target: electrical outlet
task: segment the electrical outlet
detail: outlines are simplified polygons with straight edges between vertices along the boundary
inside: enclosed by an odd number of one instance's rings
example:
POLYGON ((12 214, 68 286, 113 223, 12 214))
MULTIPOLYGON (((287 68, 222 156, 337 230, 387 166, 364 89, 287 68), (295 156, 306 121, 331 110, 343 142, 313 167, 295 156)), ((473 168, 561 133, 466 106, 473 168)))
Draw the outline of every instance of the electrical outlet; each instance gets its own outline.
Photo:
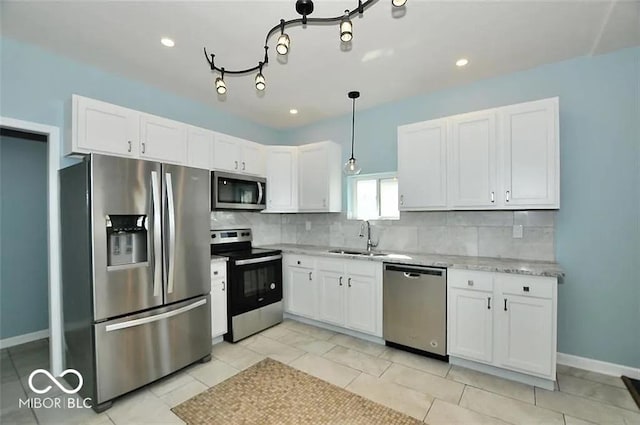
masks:
POLYGON ((312 227, 312 225, 311 221, 306 221, 305 223, 305 227, 306 231, 310 231, 312 227))
POLYGON ((512 237, 515 238, 523 238, 523 225, 513 225, 512 237))

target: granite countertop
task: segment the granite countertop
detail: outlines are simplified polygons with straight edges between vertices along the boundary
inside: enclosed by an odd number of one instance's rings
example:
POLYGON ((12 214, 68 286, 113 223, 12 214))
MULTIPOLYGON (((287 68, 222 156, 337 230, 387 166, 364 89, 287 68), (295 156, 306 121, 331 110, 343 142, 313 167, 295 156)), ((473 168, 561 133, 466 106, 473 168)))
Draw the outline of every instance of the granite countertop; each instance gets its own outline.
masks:
MULTIPOLYGON (((524 260, 501 258, 444 255, 420 253, 412 253, 396 251, 390 252, 388 256, 367 256, 329 253, 328 250, 337 250, 342 248, 313 245, 279 244, 275 245, 262 246, 260 248, 279 249, 286 253, 290 253, 339 258, 343 258, 374 261, 389 263, 395 263, 469 270, 520 274, 525 275, 555 277, 564 277, 564 270, 555 262, 524 260)), ((352 248, 343 248, 347 250, 355 250, 352 248)))

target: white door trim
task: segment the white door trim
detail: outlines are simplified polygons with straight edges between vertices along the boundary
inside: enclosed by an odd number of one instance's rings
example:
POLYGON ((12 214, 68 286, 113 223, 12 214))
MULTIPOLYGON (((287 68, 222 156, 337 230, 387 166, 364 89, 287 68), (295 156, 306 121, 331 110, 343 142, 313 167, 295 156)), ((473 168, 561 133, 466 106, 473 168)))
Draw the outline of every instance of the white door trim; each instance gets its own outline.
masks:
POLYGON ((48 275, 49 279, 48 286, 49 310, 50 359, 51 371, 55 376, 61 375, 63 368, 63 333, 60 262, 60 215, 58 173, 60 166, 60 150, 62 142, 59 128, 47 125, 0 116, 0 126, 7 128, 46 135, 48 139, 47 145, 48 155, 48 262, 48 275))

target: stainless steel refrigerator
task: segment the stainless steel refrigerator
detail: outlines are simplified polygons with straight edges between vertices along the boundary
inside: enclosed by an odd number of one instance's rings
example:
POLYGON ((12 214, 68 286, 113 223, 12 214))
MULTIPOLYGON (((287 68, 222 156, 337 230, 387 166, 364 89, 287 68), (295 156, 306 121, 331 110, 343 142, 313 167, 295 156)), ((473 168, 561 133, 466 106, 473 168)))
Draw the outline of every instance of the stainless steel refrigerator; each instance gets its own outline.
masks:
POLYGON ((110 407, 112 399, 151 382, 199 360, 209 360, 211 350, 209 217, 210 171, 159 163, 91 154, 80 163, 60 171, 61 199, 63 302, 66 368, 74 368, 82 374, 84 383, 79 395, 91 398, 96 412, 110 407))

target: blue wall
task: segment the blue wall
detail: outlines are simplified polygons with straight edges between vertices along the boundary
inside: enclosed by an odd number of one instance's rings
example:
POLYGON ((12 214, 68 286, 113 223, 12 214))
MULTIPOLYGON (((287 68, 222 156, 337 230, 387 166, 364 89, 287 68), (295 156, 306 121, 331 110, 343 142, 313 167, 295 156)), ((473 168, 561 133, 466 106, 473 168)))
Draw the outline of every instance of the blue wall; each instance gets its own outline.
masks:
MULTIPOLYGON (((556 96, 560 98, 561 179, 561 206, 556 223, 556 257, 568 275, 559 288, 558 319, 558 347, 561 352, 640 368, 640 152, 640 49, 634 48, 600 56, 574 59, 434 93, 407 99, 358 112, 356 122, 356 156, 365 173, 397 170, 396 129, 399 125, 497 106, 556 96)), ((293 144, 329 139, 342 143, 345 162, 349 154, 350 116, 343 116, 286 132, 285 143, 293 144)), ((362 98, 367 96, 367 87, 352 87, 362 90, 362 98)))
POLYGON ((43 142, 0 136, 0 227, 1 240, 0 251, 0 339, 48 329, 48 269, 47 246, 47 145, 43 142))
POLYGON ((65 114, 70 104, 71 94, 77 94, 134 109, 262 143, 273 144, 279 142, 280 132, 201 103, 195 102, 141 82, 130 80, 60 56, 32 45, 17 41, 7 37, 0 37, 0 112, 3 116, 57 126, 64 131, 68 118, 65 114))

